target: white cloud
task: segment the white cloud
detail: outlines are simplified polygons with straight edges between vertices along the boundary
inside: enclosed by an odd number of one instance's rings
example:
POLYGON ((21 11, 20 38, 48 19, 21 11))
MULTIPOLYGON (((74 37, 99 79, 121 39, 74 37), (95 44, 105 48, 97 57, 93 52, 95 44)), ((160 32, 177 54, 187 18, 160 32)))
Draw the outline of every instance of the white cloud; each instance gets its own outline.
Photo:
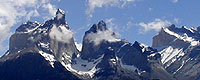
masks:
POLYGON ((138 25, 137 24, 133 22, 131 20, 127 22, 125 26, 120 30, 124 32, 130 31, 131 28, 135 28, 133 27, 138 25))
POLYGON ((51 15, 55 15, 55 13, 57 10, 54 5, 53 5, 50 3, 46 4, 44 4, 43 7, 46 8, 51 15))
POLYGON ((126 25, 127 27, 131 27, 135 25, 133 22, 129 21, 128 21, 126 25))
POLYGON ((50 38, 54 40, 55 40, 65 43, 70 43, 70 39, 74 38, 73 37, 73 32, 65 27, 66 26, 58 26, 58 27, 55 25, 54 24, 49 34, 50 38))
POLYGON ((142 22, 138 24, 138 25, 142 27, 143 28, 139 30, 140 33, 144 33, 152 30, 159 31, 162 27, 166 27, 172 24, 170 23, 172 22, 170 22, 166 20, 162 20, 158 18, 157 18, 152 22, 146 23, 142 22))
MULTIPOLYGON (((11 33, 10 28, 11 30, 11 26, 12 27, 23 19, 27 19, 28 20, 33 16, 44 16, 44 15, 40 15, 38 11, 38 9, 45 9, 48 7, 42 7, 43 5, 47 5, 52 6, 52 9, 55 9, 55 5, 54 7, 50 2, 50 0, 0 0, 0 45, 3 46, 4 46, 3 43, 6 39, 7 40, 11 33)), ((48 11, 45 11, 46 14, 45 15, 48 14, 50 14, 46 12, 48 11)), ((50 9, 48 8, 48 10, 52 10, 50 9)), ((0 50, 1 52, 1 48, 0 50)))
POLYGON ((81 51, 82 49, 82 44, 80 43, 75 42, 75 44, 78 50, 81 51))
POLYGON ((110 27, 108 28, 112 28, 117 25, 113 23, 114 19, 115 18, 108 18, 110 19, 106 19, 105 21, 107 25, 108 26, 110 27))
POLYGON ((114 35, 113 37, 113 32, 111 30, 107 30, 105 31, 97 31, 97 33, 91 33, 86 35, 86 40, 87 38, 90 42, 94 42, 96 44, 94 45, 99 45, 103 39, 104 40, 106 41, 113 42, 120 41, 120 39, 117 39, 114 35))
POLYGON ((174 18, 174 22, 177 23, 179 23, 180 22, 178 18, 174 18))
POLYGON ((94 13, 96 7, 97 8, 101 8, 105 6, 107 6, 114 7, 112 6, 119 7, 124 7, 127 3, 134 2, 136 1, 134 0, 88 0, 88 7, 86 11, 86 15, 87 13, 91 18, 93 13, 94 13))
POLYGON ((176 3, 180 0, 172 0, 173 3, 176 3))
POLYGON ((149 11, 152 11, 154 9, 152 8, 148 8, 149 11))
POLYGON ((114 23, 115 19, 116 18, 109 18, 105 20, 105 22, 110 31, 114 31, 113 30, 115 31, 115 35, 118 37, 120 37, 121 36, 119 32, 120 31, 121 31, 118 26, 118 25, 114 23))
POLYGON ((29 19, 33 16, 34 17, 40 16, 40 15, 36 9, 34 10, 33 10, 28 13, 27 14, 26 20, 31 20, 29 19))
POLYGON ((137 0, 121 0, 119 1, 123 2, 121 6, 122 7, 126 6, 127 4, 131 2, 135 2, 137 0))

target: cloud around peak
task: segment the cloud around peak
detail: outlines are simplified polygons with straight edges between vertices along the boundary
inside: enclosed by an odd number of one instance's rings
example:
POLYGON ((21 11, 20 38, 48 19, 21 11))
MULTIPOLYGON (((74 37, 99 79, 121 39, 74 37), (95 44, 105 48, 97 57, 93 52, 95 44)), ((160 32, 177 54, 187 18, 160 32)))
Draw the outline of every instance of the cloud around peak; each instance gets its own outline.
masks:
POLYGON ((101 42, 102 41, 104 40, 110 42, 116 42, 121 40, 119 39, 117 39, 114 35, 113 37, 113 32, 111 30, 107 30, 103 31, 98 30, 96 33, 90 32, 92 33, 87 34, 85 38, 91 42, 94 42, 95 45, 99 45, 101 42))
POLYGON ((60 42, 66 43, 70 43, 70 40, 73 38, 73 34, 75 34, 70 30, 66 28, 66 26, 61 25, 57 27, 58 26, 54 25, 53 26, 49 34, 50 38, 54 40, 56 40, 60 42))

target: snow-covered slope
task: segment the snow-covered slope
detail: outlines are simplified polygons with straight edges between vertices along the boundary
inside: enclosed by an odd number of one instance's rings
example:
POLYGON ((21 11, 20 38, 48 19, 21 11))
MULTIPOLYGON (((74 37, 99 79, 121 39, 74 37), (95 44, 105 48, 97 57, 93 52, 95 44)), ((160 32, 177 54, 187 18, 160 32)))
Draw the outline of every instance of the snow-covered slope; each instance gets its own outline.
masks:
POLYGON ((194 79, 199 79, 198 77, 199 75, 200 77, 199 72, 195 73, 191 73, 190 72, 189 77, 187 73, 190 71, 196 70, 199 71, 199 67, 192 67, 200 65, 199 63, 193 64, 200 58, 196 57, 191 57, 191 55, 199 56, 199 52, 196 52, 196 48, 198 48, 200 45, 200 34, 199 27, 197 28, 190 28, 190 29, 185 26, 184 26, 180 28, 175 27, 175 25, 171 25, 171 26, 164 28, 162 28, 160 32, 156 35, 153 38, 153 43, 152 45, 155 49, 156 47, 161 55, 161 61, 164 66, 167 70, 169 72, 174 75, 177 79, 183 80, 194 79), (195 52, 193 52, 194 50, 195 52))
POLYGON ((159 52, 161 55, 161 62, 164 64, 165 68, 166 68, 172 64, 173 62, 177 60, 181 57, 185 55, 184 50, 183 52, 183 48, 174 48, 171 46, 168 47, 159 52))
POLYGON ((104 55, 101 56, 101 57, 91 62, 90 62, 86 60, 84 60, 79 57, 74 59, 73 63, 72 64, 68 64, 62 63, 66 69, 72 72, 85 77, 91 78, 95 75, 94 74, 100 69, 96 67, 97 65, 102 59, 104 55))

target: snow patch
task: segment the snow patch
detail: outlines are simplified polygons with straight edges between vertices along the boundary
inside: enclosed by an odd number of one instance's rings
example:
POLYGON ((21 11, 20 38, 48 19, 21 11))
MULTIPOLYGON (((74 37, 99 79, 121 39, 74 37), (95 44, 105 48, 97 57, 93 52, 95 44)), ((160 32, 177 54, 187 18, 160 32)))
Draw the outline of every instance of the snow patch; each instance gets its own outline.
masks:
POLYGON ((76 47, 80 52, 82 49, 82 43, 79 43, 75 42, 76 47))
MULTIPOLYGON (((25 31, 21 32, 15 32, 18 33, 30 33, 34 31, 40 27, 42 25, 40 24, 39 23, 35 21, 35 23, 39 24, 39 25, 32 29, 26 28, 25 31)), ((26 23, 25 23, 23 24, 28 24, 26 23)), ((33 25, 35 25, 34 23, 33 25)))
POLYGON ((46 53, 42 51, 39 51, 40 54, 48 61, 49 61, 50 65, 54 68, 54 62, 56 61, 54 56, 50 54, 46 53))
POLYGON ((7 51, 9 52, 5 53, 5 57, 6 56, 11 52, 7 51))
POLYGON ((190 32, 195 33, 193 32, 195 31, 191 30, 195 28, 190 28, 192 29, 185 27, 187 26, 183 26, 183 28, 190 31, 190 32))
POLYGON ((62 56, 62 60, 67 61, 70 63, 71 63, 71 61, 72 57, 66 53, 62 53, 63 57, 62 56))
POLYGON ((200 45, 200 42, 198 41, 193 41, 189 44, 191 44, 191 46, 195 46, 200 45))
POLYGON ((97 59, 92 62, 90 62, 86 60, 80 59, 82 58, 77 58, 75 59, 75 63, 69 64, 65 64, 67 63, 61 62, 61 63, 66 69, 72 72, 74 72, 80 75, 87 76, 91 77, 92 78, 96 72, 97 71, 100 69, 96 68, 97 64, 101 61, 104 55, 101 56, 101 57, 97 59))
POLYGON ((158 53, 154 53, 149 55, 147 56, 149 57, 153 57, 158 53))
POLYGON ((114 49, 112 47, 108 47, 109 50, 113 51, 114 49))
POLYGON ((142 52, 145 52, 148 48, 149 47, 144 44, 140 43, 140 47, 142 47, 142 52))
POLYGON ((22 51, 17 51, 17 53, 20 53, 22 51))
POLYGON ((116 65, 117 64, 117 60, 113 58, 109 60, 111 61, 111 62, 116 65))
POLYGON ((168 65, 166 67, 170 65, 180 57, 185 55, 185 53, 184 53, 182 48, 174 48, 171 46, 168 47, 159 52, 161 55, 161 61, 162 63, 168 65))
POLYGON ((138 69, 138 68, 133 65, 127 65, 122 63, 121 59, 116 58, 118 59, 120 64, 122 67, 123 68, 128 69, 126 70, 130 70, 134 72, 137 71, 137 72, 140 76, 142 72, 143 73, 147 71, 142 71, 138 69))
POLYGON ((38 28, 40 26, 38 26, 32 29, 26 29, 26 32, 22 32, 24 33, 28 33, 32 32, 38 28))
POLYGON ((40 43, 41 47, 48 49, 49 49, 49 43, 45 44, 46 43, 40 43))

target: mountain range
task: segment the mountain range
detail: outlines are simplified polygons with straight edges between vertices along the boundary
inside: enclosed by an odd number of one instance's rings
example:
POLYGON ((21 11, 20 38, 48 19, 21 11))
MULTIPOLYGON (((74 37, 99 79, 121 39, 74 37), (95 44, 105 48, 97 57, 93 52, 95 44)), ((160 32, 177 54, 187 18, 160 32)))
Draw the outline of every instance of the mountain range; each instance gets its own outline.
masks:
POLYGON ((55 17, 46 21, 45 23, 41 24, 38 22, 29 22, 24 23, 17 28, 15 32, 10 38, 9 46, 9 50, 0 58, 0 80, 200 80, 200 42, 200 27, 194 28, 188 28, 185 26, 179 28, 172 24, 171 26, 167 27, 163 27, 158 34, 153 37, 153 42, 151 47, 143 44, 136 41, 133 43, 128 42, 128 40, 122 39, 117 38, 116 33, 107 28, 105 21, 101 21, 94 25, 87 31, 85 33, 82 44, 82 50, 79 51, 76 46, 73 36, 73 32, 70 28, 68 24, 65 20, 65 12, 60 9, 58 9, 55 17))

